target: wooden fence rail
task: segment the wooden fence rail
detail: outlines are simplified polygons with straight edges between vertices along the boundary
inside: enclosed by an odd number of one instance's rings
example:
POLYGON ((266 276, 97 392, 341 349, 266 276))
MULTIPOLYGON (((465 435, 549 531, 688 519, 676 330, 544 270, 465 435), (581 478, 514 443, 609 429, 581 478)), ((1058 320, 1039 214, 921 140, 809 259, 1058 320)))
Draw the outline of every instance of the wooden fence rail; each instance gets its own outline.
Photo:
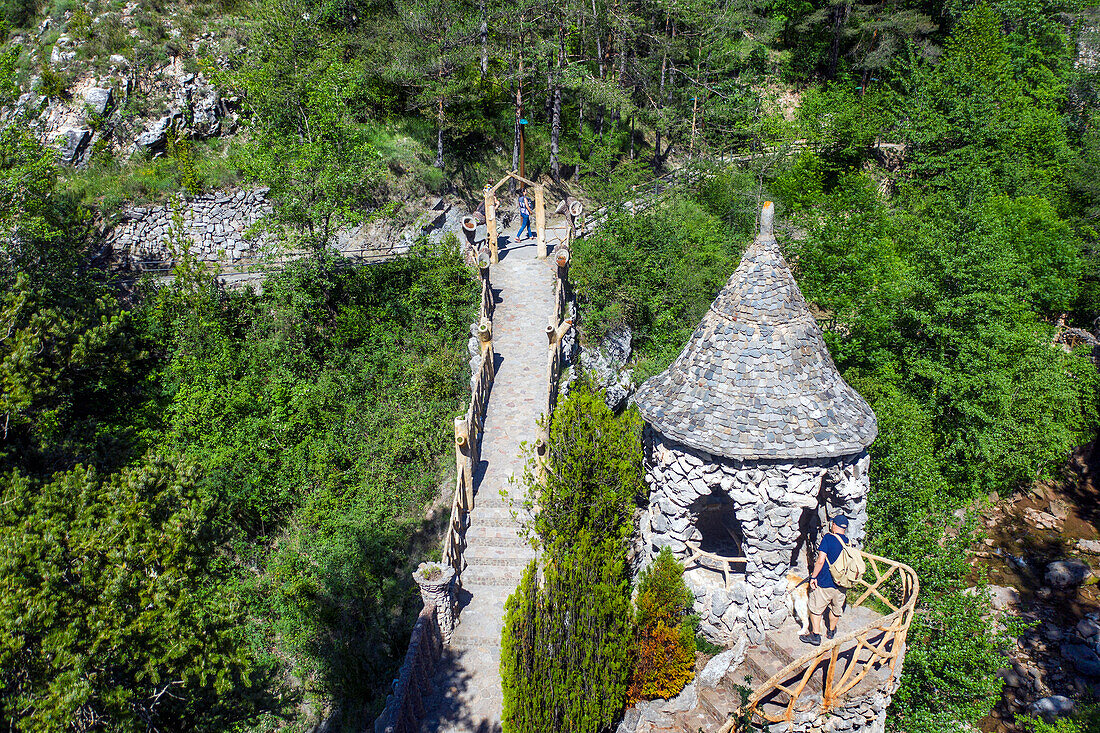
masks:
POLYGON ((456 485, 448 526, 444 536, 442 552, 443 562, 453 567, 459 580, 464 567, 465 533, 470 513, 474 507, 474 479, 480 459, 480 444, 491 387, 495 376, 495 357, 492 341, 492 320, 494 301, 489 275, 490 269, 487 262, 480 267, 481 297, 478 321, 476 331, 481 360, 478 372, 471 378, 471 398, 466 414, 454 419, 456 470, 456 485))
POLYGON ((904 653, 906 636, 914 614, 919 585, 915 571, 905 564, 863 552, 872 579, 860 579, 857 586, 858 598, 849 608, 859 607, 873 601, 891 612, 864 626, 838 637, 793 661, 756 688, 748 700, 742 716, 737 716, 720 729, 720 733, 732 733, 738 717, 747 717, 751 725, 761 726, 792 721, 796 713, 816 710, 817 714, 824 714, 841 704, 847 696, 872 670, 886 668, 889 676, 881 685, 892 686, 900 672, 899 663, 904 653), (824 682, 820 693, 808 694, 808 684, 816 671, 824 666, 824 682), (842 671, 838 672, 841 653, 849 660, 842 671), (778 714, 764 710, 764 704, 781 709, 778 714))
POLYGON ((563 359, 563 338, 573 326, 573 319, 566 314, 569 297, 569 282, 568 275, 571 249, 575 231, 571 224, 566 242, 558 246, 555 253, 556 266, 555 285, 555 307, 545 331, 548 341, 548 352, 546 376, 547 394, 543 413, 545 420, 544 424, 536 426, 535 454, 541 476, 545 476, 550 423, 556 404, 563 359))

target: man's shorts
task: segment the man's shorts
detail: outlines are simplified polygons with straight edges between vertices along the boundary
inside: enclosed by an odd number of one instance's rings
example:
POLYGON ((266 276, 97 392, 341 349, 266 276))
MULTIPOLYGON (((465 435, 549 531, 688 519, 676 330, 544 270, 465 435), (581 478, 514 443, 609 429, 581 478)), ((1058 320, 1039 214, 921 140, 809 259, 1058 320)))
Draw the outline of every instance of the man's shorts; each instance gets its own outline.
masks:
POLYGON ((811 588, 808 598, 808 611, 814 615, 822 615, 826 608, 830 608, 833 616, 838 617, 842 614, 845 601, 845 594, 843 590, 833 587, 819 587, 811 588))

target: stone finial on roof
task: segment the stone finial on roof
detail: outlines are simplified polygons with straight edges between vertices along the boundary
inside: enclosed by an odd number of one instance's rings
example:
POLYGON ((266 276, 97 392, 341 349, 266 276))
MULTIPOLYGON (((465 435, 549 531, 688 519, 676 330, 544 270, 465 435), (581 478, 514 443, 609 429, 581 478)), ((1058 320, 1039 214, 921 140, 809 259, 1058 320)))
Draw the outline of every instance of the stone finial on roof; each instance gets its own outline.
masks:
POLYGON ((639 389, 635 400, 644 419, 660 433, 695 449, 732 459, 825 458, 861 452, 877 437, 877 421, 867 402, 841 378, 827 350, 818 327, 778 247, 773 231, 774 206, 766 201, 761 212, 759 234, 697 328, 681 354, 666 371, 646 381, 639 389))

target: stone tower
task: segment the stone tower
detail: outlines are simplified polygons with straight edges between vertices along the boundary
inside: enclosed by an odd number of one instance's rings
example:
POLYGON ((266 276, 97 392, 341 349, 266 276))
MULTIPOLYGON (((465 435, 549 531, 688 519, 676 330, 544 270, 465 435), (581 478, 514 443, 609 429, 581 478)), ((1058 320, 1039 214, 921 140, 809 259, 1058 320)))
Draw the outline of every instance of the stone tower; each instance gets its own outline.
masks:
POLYGON ((772 232, 773 206, 769 201, 762 210, 758 236, 674 363, 665 372, 644 382, 635 399, 645 423, 646 479, 652 491, 640 532, 642 561, 647 562, 666 545, 685 563, 685 578, 695 594, 695 611, 701 616, 703 633, 714 642, 729 644, 746 634, 752 644, 786 620, 787 574, 806 575, 807 560, 816 546, 825 518, 839 512, 850 517, 849 536, 861 546, 866 522, 869 458, 865 450, 877 436, 877 421, 868 404, 841 378, 772 232))

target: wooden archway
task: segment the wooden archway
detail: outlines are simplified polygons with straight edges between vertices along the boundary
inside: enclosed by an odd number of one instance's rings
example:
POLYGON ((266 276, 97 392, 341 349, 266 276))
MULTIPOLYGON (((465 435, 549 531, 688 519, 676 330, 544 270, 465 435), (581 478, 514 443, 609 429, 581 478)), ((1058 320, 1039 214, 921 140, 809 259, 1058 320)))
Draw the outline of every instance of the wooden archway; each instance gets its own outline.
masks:
POLYGON ((498 236, 496 218, 496 209, 498 202, 496 191, 510 180, 515 180, 534 190, 535 208, 535 220, 537 255, 539 259, 544 259, 548 256, 545 235, 545 191, 544 186, 521 176, 515 171, 507 173, 496 185, 486 185, 484 190, 485 214, 491 262, 498 263, 498 236))

